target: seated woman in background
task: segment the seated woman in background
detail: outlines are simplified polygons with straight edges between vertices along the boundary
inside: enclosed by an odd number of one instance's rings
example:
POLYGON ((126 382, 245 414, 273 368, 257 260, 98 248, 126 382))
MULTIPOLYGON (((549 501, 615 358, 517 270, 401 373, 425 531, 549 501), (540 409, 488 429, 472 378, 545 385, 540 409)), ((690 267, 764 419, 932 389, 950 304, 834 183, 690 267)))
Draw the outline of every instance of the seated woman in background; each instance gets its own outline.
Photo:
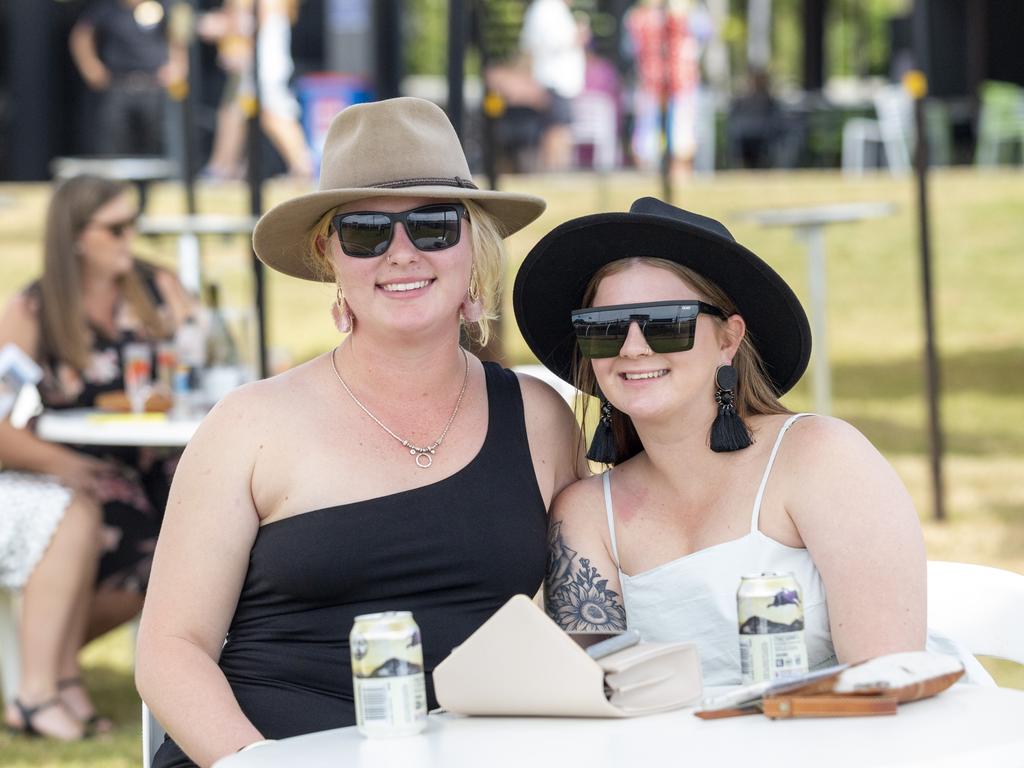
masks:
POLYGON ((326 137, 319 191, 283 202, 263 216, 254 232, 254 251, 271 267, 288 275, 329 282, 335 323, 343 336, 335 348, 279 376, 245 385, 224 398, 207 416, 182 457, 170 497, 139 634, 136 679, 141 695, 170 734, 153 761, 158 768, 204 765, 260 741, 355 724, 349 633, 358 614, 410 609, 421 631, 428 706, 435 706, 431 671, 514 594, 536 594, 544 579, 549 501, 576 476, 572 455, 575 426, 570 408, 548 385, 473 356, 459 344, 462 332, 483 341, 500 304, 505 236, 527 225, 545 209, 539 197, 476 188, 455 130, 440 107, 421 99, 400 98, 348 107, 334 118, 326 137))
MULTIPOLYGON (((644 197, 626 213, 597 214, 567 222, 548 234, 527 256, 515 282, 514 305, 523 336, 540 361, 584 392, 601 397, 601 417, 589 458, 612 466, 602 475, 578 481, 559 496, 552 508, 546 598, 548 613, 566 630, 635 629, 648 641, 694 640, 700 650, 705 686, 741 683, 736 594, 742 576, 764 572, 792 572, 801 588, 809 668, 922 648, 926 645, 925 551, 919 522, 907 491, 891 466, 857 430, 837 418, 791 413, 778 399, 798 381, 808 363, 811 341, 807 318, 791 289, 767 264, 737 242, 720 222, 644 197)), ((945 640, 934 636, 928 646, 963 656, 972 677, 986 678, 979 664, 945 640)))
MULTIPOLYGON (((4 719, 13 727, 66 739, 79 738, 85 731, 77 720, 108 730, 110 721, 99 721, 80 676, 77 653, 86 642, 134 616, 140 610, 174 461, 143 450, 72 447, 50 443, 5 421, 0 427, 0 586, 22 590, 21 647, 23 661, 18 703, 9 703, 4 719)), ((91 407, 99 394, 123 389, 122 351, 125 343, 169 338, 191 308, 188 297, 173 275, 133 258, 131 247, 137 208, 131 189, 121 183, 87 175, 65 181, 55 189, 46 215, 43 276, 13 296, 0 319, 0 347, 13 342, 44 368, 39 390, 43 404, 49 408, 91 407)))

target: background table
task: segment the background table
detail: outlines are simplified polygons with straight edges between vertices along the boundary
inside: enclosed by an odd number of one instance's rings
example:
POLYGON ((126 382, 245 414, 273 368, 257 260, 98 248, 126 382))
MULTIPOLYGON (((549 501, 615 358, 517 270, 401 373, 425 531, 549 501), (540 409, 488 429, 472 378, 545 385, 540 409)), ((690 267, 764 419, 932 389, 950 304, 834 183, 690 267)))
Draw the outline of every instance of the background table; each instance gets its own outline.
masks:
POLYGON ((47 410, 40 416, 35 425, 35 432, 37 436, 48 441, 76 445, 130 446, 143 447, 181 447, 187 444, 198 427, 201 420, 199 416, 184 419, 154 418, 157 414, 134 418, 127 414, 119 415, 104 414, 94 409, 47 410))
POLYGON ((896 209, 893 204, 877 202, 837 204, 808 207, 758 210, 742 213, 741 217, 751 219, 764 226, 788 226, 796 229, 796 236, 806 244, 808 252, 810 307, 810 321, 812 332, 812 381, 815 412, 826 415, 831 413, 831 386, 826 323, 826 273, 824 235, 824 227, 829 224, 858 221, 891 215, 896 209))
POLYGON ((338 768, 565 768, 570 765, 591 768, 653 768, 660 766, 791 768, 914 766, 937 768, 956 766, 1024 766, 1024 691, 961 685, 928 700, 902 705, 895 716, 770 721, 761 715, 708 721, 697 719, 689 709, 661 715, 621 720, 541 718, 465 718, 446 715, 430 716, 427 730, 419 736, 388 740, 364 739, 355 728, 336 729, 285 740, 218 760, 214 768, 338 768))

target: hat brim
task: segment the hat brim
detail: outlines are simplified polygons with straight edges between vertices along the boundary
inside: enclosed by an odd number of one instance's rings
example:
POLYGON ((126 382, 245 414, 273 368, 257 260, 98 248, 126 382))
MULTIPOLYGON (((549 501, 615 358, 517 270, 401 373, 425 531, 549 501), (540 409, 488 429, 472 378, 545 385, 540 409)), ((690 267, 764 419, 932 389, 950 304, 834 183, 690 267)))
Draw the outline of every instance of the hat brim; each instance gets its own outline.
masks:
POLYGON ((545 200, 535 196, 451 186, 417 186, 401 188, 358 188, 329 190, 307 194, 284 202, 274 207, 259 219, 253 233, 253 245, 255 253, 269 267, 285 274, 304 279, 318 281, 325 279, 312 266, 306 246, 307 235, 325 213, 351 201, 381 197, 424 198, 450 200, 464 199, 474 201, 495 218, 504 238, 521 229, 536 219, 546 208, 545 200))
POLYGON ((807 368, 811 346, 810 326, 800 302, 784 280, 766 263, 743 246, 695 226, 657 215, 634 213, 600 213, 579 218, 560 225, 541 240, 528 254, 516 277, 513 293, 514 314, 526 343, 541 363, 562 379, 572 384, 572 362, 576 347, 570 312, 582 306, 583 294, 592 276, 607 263, 631 257, 658 257, 686 266, 715 283, 731 298, 746 323, 748 335, 761 357, 770 380, 780 395, 791 389, 807 368))

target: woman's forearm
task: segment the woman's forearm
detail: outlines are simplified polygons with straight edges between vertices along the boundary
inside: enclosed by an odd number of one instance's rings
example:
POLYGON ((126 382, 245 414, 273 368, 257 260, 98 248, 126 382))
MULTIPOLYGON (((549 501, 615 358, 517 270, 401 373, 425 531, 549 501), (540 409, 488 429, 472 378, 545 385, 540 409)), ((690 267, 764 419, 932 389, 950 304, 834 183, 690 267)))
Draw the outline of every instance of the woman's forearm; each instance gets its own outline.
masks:
POLYGON ((197 645, 183 638, 165 637, 156 640, 142 636, 140 640, 135 679, 140 694, 160 723, 185 753, 200 766, 206 766, 264 737, 244 715, 222 671, 213 659, 197 645))
POLYGON ((0 464, 5 468, 49 474, 58 474, 61 463, 73 451, 63 446, 42 440, 27 430, 15 428, 6 422, 0 422, 0 464))

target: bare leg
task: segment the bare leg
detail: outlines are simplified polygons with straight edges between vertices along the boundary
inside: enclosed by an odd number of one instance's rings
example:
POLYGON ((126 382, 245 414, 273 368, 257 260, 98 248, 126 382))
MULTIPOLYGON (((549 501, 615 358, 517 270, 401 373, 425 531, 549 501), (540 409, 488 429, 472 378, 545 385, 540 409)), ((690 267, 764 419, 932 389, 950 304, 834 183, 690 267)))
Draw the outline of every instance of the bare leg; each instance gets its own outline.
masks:
POLYGON ((240 171, 240 162, 246 138, 245 123, 245 116, 237 102, 232 102, 218 108, 214 140, 208 167, 212 173, 222 178, 234 178, 240 171))
POLYGON ((59 670, 59 694, 66 708, 82 722, 90 722, 95 732, 100 733, 109 732, 114 724, 106 718, 95 718, 96 712, 95 707, 81 679, 81 672, 78 659, 79 653, 85 642, 85 633, 92 610, 92 603, 94 578, 82 583, 65 640, 59 670))
POLYGON ((286 164, 291 175, 306 178, 311 177, 313 173, 313 166, 312 157, 303 132, 297 121, 289 116, 263 111, 261 119, 262 128, 282 157, 286 164))
POLYGON ((87 643, 137 616, 142 607, 144 595, 128 590, 104 589, 96 592, 93 596, 91 609, 83 641, 87 643))
POLYGON ((541 139, 541 159, 544 170, 551 171, 564 171, 570 167, 573 142, 571 128, 566 125, 554 125, 544 132, 541 139))
MULTIPOLYGON (((22 611, 19 637, 22 654, 18 699, 26 708, 35 706, 57 697, 57 682, 64 647, 83 583, 91 585, 95 576, 100 512, 98 506, 88 498, 76 495, 69 505, 45 553, 31 574, 22 593, 22 611)), ((83 737, 83 726, 62 706, 51 706, 39 711, 33 719, 33 726, 45 735, 64 740, 73 740, 83 737)), ((24 725, 19 712, 12 706, 8 706, 6 715, 7 721, 16 726, 24 725)))

